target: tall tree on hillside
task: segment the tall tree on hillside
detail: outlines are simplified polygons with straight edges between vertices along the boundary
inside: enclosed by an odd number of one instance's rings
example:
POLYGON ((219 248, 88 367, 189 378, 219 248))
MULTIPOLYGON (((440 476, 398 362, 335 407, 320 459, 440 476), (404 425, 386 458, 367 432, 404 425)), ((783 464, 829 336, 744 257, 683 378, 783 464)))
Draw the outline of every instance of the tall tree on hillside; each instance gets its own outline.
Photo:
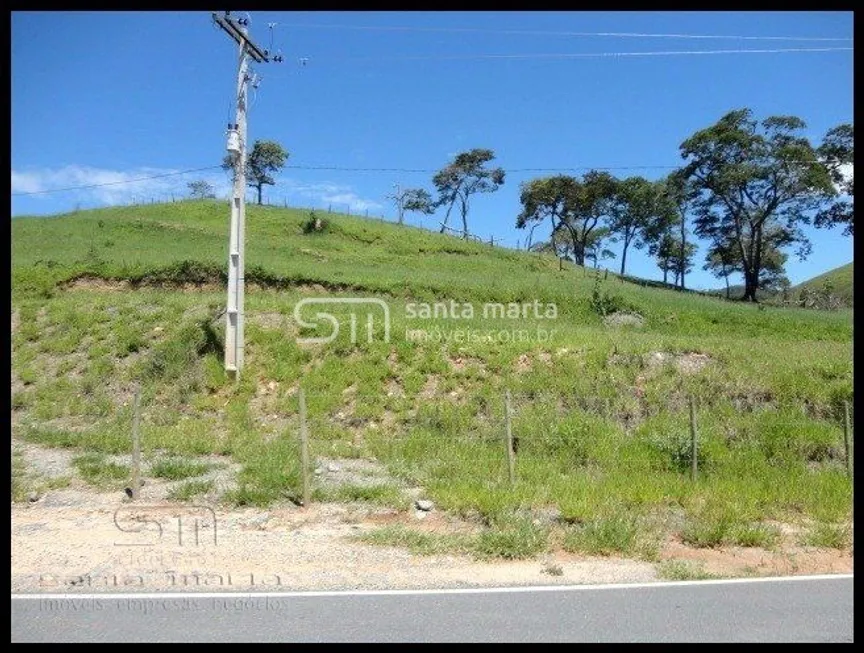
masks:
MULTIPOLYGON (((288 151, 275 141, 259 141, 255 141, 251 152, 247 153, 246 169, 246 177, 247 185, 257 190, 257 204, 262 205, 262 190, 264 185, 275 185, 275 181, 271 175, 279 171, 284 165, 289 155, 288 151)), ((235 164, 239 162, 239 157, 234 157, 226 154, 222 164, 222 169, 236 171, 235 164)))
POLYGON ((611 218, 608 223, 614 242, 622 242, 622 252, 620 274, 625 275, 627 253, 630 246, 638 249, 662 237, 668 230, 671 217, 670 211, 663 211, 666 206, 662 203, 661 186, 638 176, 624 179, 616 184, 611 218))
POLYGON ((434 212, 434 204, 430 193, 424 189, 420 188, 411 188, 403 189, 397 185, 393 194, 386 197, 395 203, 397 210, 398 224, 404 224, 404 212, 417 212, 430 215, 434 212))
POLYGON ((415 212, 429 215, 433 214, 435 209, 431 194, 426 190, 419 187, 414 189, 407 189, 404 193, 402 208, 404 212, 415 212))
POLYGON ((688 241, 688 221, 698 199, 698 190, 685 169, 678 169, 666 177, 662 182, 663 201, 669 202, 674 211, 673 226, 677 231, 678 254, 675 258, 678 263, 677 277, 681 281, 679 286, 683 291, 685 288, 685 277, 687 272, 688 260, 695 252, 695 246, 691 247, 688 241), (692 250, 689 255, 687 250, 692 250))
POLYGON ((818 213, 814 221, 815 226, 820 228, 840 226, 844 227, 843 235, 854 235, 853 175, 854 153, 854 132, 852 124, 843 124, 829 130, 818 150, 819 157, 828 169, 835 187, 839 192, 839 198, 829 206, 818 213))
POLYGON ((564 227, 570 235, 573 243, 574 259, 577 264, 584 266, 586 253, 597 230, 607 226, 613 215, 613 207, 618 180, 607 172, 592 170, 583 175, 582 180, 577 185, 568 200, 563 222, 564 227))
POLYGON ((469 210, 469 200, 473 194, 495 192, 504 182, 505 172, 501 167, 490 168, 485 166, 495 158, 494 152, 488 149, 477 148, 456 155, 454 161, 435 174, 433 181, 439 195, 434 207, 447 206, 447 211, 441 229, 441 234, 445 231, 452 208, 458 203, 461 212, 462 222, 463 238, 468 239, 468 228, 467 217, 469 210))
MULTIPOLYGON (((532 234, 535 227, 548 219, 550 226, 550 233, 554 235, 565 228, 564 221, 565 214, 571 207, 572 199, 577 191, 579 183, 575 178, 563 175, 558 175, 553 177, 539 178, 522 183, 520 189, 520 201, 522 205, 522 210, 516 218, 516 227, 521 230, 531 223, 532 234)), ((529 236, 529 249, 531 239, 529 236)))
POLYGON ((648 250, 648 254, 654 257, 658 266, 663 273, 663 283, 668 283, 668 273, 677 269, 677 262, 675 258, 676 239, 671 232, 665 232, 661 237, 650 244, 648 250))
POLYGON ((798 254, 803 260, 809 252, 809 242, 801 229, 809 220, 809 213, 824 203, 825 199, 835 193, 827 168, 818 160, 817 153, 808 140, 797 133, 805 127, 804 121, 792 116, 773 116, 757 122, 749 109, 740 109, 723 116, 717 123, 696 133, 681 144, 680 149, 687 173, 699 195, 695 231, 699 236, 722 233, 721 241, 731 240, 740 262, 745 283, 744 300, 755 302, 766 250, 768 234, 776 230, 780 234, 771 237, 782 246, 799 245, 798 254))
MULTIPOLYGON (((762 283, 759 288, 771 290, 781 288, 786 281, 785 264, 789 256, 780 249, 788 243, 784 240, 785 236, 783 229, 772 228, 766 234, 763 253, 760 263, 761 267, 759 274, 762 283)), ((715 277, 724 279, 726 286, 726 298, 730 299, 730 288, 729 277, 734 274, 743 274, 743 266, 741 257, 737 250, 737 244, 733 238, 723 239, 723 234, 715 233, 706 255, 706 261, 703 269, 711 272, 715 277)))
POLYGON ((581 181, 573 177, 561 175, 535 179, 523 184, 520 199, 523 208, 516 220, 516 227, 520 229, 549 220, 552 233, 568 235, 573 259, 579 265, 584 266, 587 249, 596 230, 603 226, 603 221, 609 219, 616 185, 616 179, 606 172, 590 171, 583 176, 581 181))

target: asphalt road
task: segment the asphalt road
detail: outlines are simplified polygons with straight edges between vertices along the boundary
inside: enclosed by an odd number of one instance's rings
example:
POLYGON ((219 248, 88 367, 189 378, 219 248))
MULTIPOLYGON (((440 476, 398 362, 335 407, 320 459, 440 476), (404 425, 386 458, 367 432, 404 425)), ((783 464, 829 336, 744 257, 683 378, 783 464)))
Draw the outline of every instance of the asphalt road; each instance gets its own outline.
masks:
POLYGON ((791 579, 657 583, 640 585, 337 593, 333 592, 231 594, 13 595, 11 610, 11 642, 425 642, 429 641, 552 642, 853 642, 853 579, 850 575, 841 577, 802 577, 791 579))

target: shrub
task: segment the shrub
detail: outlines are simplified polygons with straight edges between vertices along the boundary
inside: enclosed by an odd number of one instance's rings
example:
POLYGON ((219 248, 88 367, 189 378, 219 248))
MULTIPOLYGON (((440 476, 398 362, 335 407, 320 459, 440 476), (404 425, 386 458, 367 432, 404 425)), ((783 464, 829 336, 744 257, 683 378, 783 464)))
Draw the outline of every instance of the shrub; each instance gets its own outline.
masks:
POLYGON ((325 218, 321 218, 317 216, 314 210, 309 212, 308 217, 301 227, 304 234, 319 233, 326 232, 329 228, 329 221, 325 218))

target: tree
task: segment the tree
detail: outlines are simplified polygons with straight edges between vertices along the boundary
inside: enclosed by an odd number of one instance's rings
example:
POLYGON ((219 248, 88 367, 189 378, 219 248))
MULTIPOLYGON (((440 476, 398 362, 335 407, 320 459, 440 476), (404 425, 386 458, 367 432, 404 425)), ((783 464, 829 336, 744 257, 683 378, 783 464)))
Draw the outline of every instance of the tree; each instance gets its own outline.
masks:
MULTIPOLYGON (((781 251, 783 233, 783 229, 771 229, 766 235, 763 255, 760 262, 761 268, 759 274, 761 281, 760 288, 769 290, 782 288, 783 284, 788 282, 785 275, 785 264, 789 256, 781 251)), ((706 256, 706 262, 702 269, 710 271, 715 277, 724 278, 726 286, 726 298, 730 300, 730 290, 729 277, 733 274, 743 274, 743 266, 742 261, 736 250, 736 244, 734 239, 729 238, 725 240, 718 239, 713 240, 706 256)))
POLYGON ((470 198, 473 194, 494 192, 504 183, 505 171, 501 168, 488 168, 484 166, 495 158, 493 150, 476 148, 457 155, 453 162, 434 175, 433 181, 438 193, 438 198, 434 205, 436 207, 447 205, 447 211, 441 229, 441 234, 445 231, 451 210, 458 201, 462 218, 463 238, 468 239, 468 228, 467 219, 470 198))
POLYGON ((682 247, 678 236, 673 236, 671 255, 669 261, 670 271, 674 272, 675 276, 674 285, 678 288, 684 290, 683 279, 686 274, 692 271, 693 263, 693 258, 696 254, 697 248, 695 244, 688 242, 682 247))
POLYGON ((819 228, 840 226, 844 227, 843 235, 854 235, 853 175, 854 153, 854 133, 852 124, 843 124, 829 130, 818 150, 819 158, 827 168, 840 197, 828 207, 817 214, 814 221, 815 226, 819 228))
POLYGON ((435 212, 434 205, 430 193, 424 189, 420 188, 412 189, 402 189, 397 185, 393 194, 387 197, 393 201, 397 208, 398 216, 398 223, 403 225, 404 219, 404 214, 406 211, 423 213, 429 215, 435 212))
MULTIPOLYGON (((264 185, 276 185, 271 173, 278 172, 284 165, 290 154, 282 146, 274 141, 255 141, 251 152, 247 154, 246 171, 247 186, 257 189, 257 204, 262 205, 262 190, 264 185)), ((227 154, 223 161, 222 168, 226 170, 234 169, 236 174, 235 164, 238 157, 227 154)))
POLYGON ((194 199, 210 199, 215 198, 215 193, 211 184, 204 180, 196 180, 187 183, 190 192, 190 196, 194 199))
POLYGON ((709 248, 706 258, 706 262, 703 269, 712 273, 715 277, 724 279, 726 287, 726 299, 730 299, 730 290, 729 277, 735 270, 735 264, 736 258, 734 254, 732 244, 728 242, 724 243, 720 242, 716 242, 709 248))
POLYGON ((688 233, 688 220, 698 198, 698 189, 689 177, 686 169, 678 169, 666 177, 662 182, 662 193, 663 201, 667 202, 674 212, 673 227, 677 227, 679 251, 676 259, 679 265, 677 275, 680 279, 680 289, 685 290, 685 277, 687 272, 688 258, 692 258, 695 253, 695 246, 691 246, 687 239, 688 233), (688 257, 688 249, 692 250, 688 257))
POLYGON ((663 273, 663 282, 668 284, 668 272, 676 270, 677 261, 675 261, 675 250, 677 243, 672 233, 666 232, 659 239, 649 245, 648 254, 654 256, 659 267, 663 273))
POLYGON ((553 235, 565 228, 564 219, 566 212, 572 208, 571 204, 580 183, 575 178, 563 175, 558 175, 551 177, 535 179, 522 183, 520 191, 520 201, 523 208, 516 220, 516 228, 522 229, 532 222, 531 231, 528 241, 529 250, 534 228, 547 219, 550 221, 550 233, 553 235))
POLYGON ((600 227, 591 233, 585 246, 585 259, 593 262, 593 267, 596 269, 600 260, 614 259, 617 255, 611 250, 604 247, 606 241, 609 237, 609 229, 605 227, 600 227))
POLYGON ((681 144, 680 153, 687 162, 685 169, 698 195, 695 231, 700 236, 720 235, 720 242, 732 241, 734 254, 740 262, 745 284, 744 300, 756 303, 769 231, 777 247, 798 244, 798 255, 803 260, 809 254, 810 244, 800 227, 809 223, 809 213, 824 203, 825 198, 835 194, 827 168, 818 160, 816 152, 807 139, 797 134, 806 124, 795 116, 772 116, 757 123, 749 109, 740 109, 723 116, 717 123, 696 133, 681 144))
POLYGON ((616 183, 609 228, 613 236, 613 242, 622 242, 622 253, 620 274, 625 275, 627 253, 630 246, 640 249, 646 244, 666 231, 665 225, 657 224, 659 205, 658 187, 642 177, 633 176, 616 183))
POLYGON ((516 227, 521 229, 532 223, 536 225, 548 219, 552 226, 552 233, 563 234, 568 237, 574 262, 584 267, 586 252, 595 231, 602 226, 601 221, 610 217, 612 199, 616 186, 616 180, 606 172, 588 171, 581 181, 573 177, 561 175, 532 180, 522 185, 520 199, 523 208, 516 220, 516 227))

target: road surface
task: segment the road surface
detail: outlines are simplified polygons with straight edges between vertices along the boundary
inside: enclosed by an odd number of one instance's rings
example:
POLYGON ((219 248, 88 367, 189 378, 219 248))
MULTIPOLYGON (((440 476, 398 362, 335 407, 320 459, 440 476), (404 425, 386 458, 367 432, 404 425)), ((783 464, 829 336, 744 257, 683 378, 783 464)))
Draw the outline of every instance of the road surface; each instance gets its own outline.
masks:
POLYGON ((12 595, 11 642, 424 642, 428 641, 551 642, 851 642, 853 637, 853 575, 833 576, 569 587, 563 586, 457 590, 275 593, 212 593, 12 595))

